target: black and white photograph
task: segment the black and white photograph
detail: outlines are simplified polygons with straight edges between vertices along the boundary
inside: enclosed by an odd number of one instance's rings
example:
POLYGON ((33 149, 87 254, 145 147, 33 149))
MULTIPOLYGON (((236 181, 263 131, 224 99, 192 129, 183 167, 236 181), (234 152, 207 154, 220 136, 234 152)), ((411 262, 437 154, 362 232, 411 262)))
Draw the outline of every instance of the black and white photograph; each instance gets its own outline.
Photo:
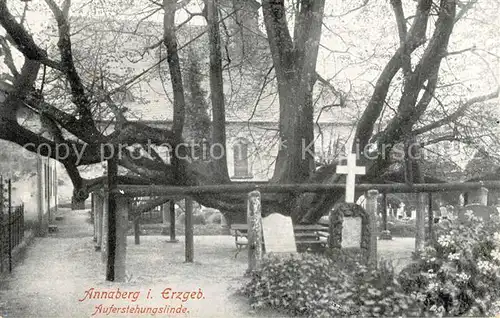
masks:
POLYGON ((0 318, 105 317, 273 318, 292 317, 500 317, 500 0, 0 0, 0 318))

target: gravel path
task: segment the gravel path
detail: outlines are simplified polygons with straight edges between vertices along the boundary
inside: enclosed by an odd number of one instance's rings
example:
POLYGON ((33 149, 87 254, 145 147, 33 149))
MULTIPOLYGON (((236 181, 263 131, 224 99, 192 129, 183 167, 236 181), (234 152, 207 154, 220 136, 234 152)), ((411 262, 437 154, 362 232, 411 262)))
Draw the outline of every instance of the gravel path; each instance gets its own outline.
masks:
MULTIPOLYGON (((234 239, 229 236, 195 236, 195 264, 184 264, 183 236, 180 242, 175 244, 167 243, 164 236, 141 236, 141 245, 135 245, 132 237, 128 237, 127 264, 129 280, 125 283, 111 283, 105 281, 105 268, 99 253, 94 251, 94 243, 92 239, 92 226, 87 222, 88 212, 65 210, 63 220, 57 222, 60 231, 45 238, 38 238, 27 250, 24 258, 4 280, 0 280, 0 317, 151 317, 151 314, 112 313, 107 315, 104 310, 114 310, 110 306, 125 308, 160 308, 169 310, 188 311, 184 313, 162 314, 157 312, 156 316, 191 317, 282 317, 275 312, 264 311, 252 312, 244 298, 234 295, 234 291, 241 283, 243 274, 247 266, 245 253, 240 253, 235 260, 234 256, 235 252, 234 239), (118 296, 118 289, 122 295, 127 292, 126 299, 98 299, 95 291, 108 292, 115 291, 113 297, 118 296), (178 295, 182 297, 190 296, 195 299, 177 299, 178 295), (172 292, 184 292, 176 295, 172 298, 172 292)), ((380 254, 408 257, 413 247, 413 239, 400 239, 393 241, 379 241, 380 254)))

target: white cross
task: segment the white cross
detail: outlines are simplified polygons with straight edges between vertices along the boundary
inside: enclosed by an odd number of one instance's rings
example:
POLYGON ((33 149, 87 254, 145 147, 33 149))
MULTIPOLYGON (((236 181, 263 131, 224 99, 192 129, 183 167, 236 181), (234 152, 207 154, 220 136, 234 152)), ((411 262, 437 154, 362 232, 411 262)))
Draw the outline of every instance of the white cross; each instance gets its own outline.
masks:
POLYGON ((355 185, 355 179, 356 175, 365 175, 365 166, 356 166, 356 154, 350 153, 347 157, 347 166, 336 166, 336 173, 341 174, 347 174, 346 180, 345 197, 345 202, 350 203, 354 203, 355 185))

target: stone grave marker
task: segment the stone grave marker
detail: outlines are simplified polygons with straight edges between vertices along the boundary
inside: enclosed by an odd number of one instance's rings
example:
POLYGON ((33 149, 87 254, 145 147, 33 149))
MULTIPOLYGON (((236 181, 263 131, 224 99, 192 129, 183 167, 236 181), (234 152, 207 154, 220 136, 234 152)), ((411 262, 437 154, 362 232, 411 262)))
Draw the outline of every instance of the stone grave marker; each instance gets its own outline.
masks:
POLYGON ((273 213, 262 219, 263 234, 265 250, 268 254, 270 252, 275 253, 296 253, 297 251, 293 226, 291 218, 277 213, 273 213))
POLYGON ((356 252, 359 251, 367 260, 371 254, 371 242, 372 238, 370 224, 370 218, 367 212, 359 205, 352 203, 339 203, 330 213, 330 227, 329 248, 338 249, 344 249, 356 252))
POLYGON ((344 217, 343 221, 342 232, 342 237, 341 248, 360 248, 361 244, 361 237, 362 221, 361 217, 344 217))
POLYGON ((477 217, 481 218, 486 221, 490 220, 491 215, 498 215, 498 212, 495 207, 481 205, 479 204, 471 204, 464 207, 459 208, 458 217, 461 221, 465 219, 465 215, 467 211, 472 211, 473 215, 477 217))

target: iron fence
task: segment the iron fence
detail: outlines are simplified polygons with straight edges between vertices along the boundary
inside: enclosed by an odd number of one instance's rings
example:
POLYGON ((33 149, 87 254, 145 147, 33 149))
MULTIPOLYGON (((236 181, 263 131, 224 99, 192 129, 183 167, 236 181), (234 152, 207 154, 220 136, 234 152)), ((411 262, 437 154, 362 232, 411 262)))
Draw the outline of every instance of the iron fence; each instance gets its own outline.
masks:
POLYGON ((8 268, 10 273, 12 269, 12 253, 15 247, 21 244, 24 238, 24 205, 14 206, 12 204, 12 188, 10 179, 5 182, 0 176, 0 255, 0 273, 8 268))

